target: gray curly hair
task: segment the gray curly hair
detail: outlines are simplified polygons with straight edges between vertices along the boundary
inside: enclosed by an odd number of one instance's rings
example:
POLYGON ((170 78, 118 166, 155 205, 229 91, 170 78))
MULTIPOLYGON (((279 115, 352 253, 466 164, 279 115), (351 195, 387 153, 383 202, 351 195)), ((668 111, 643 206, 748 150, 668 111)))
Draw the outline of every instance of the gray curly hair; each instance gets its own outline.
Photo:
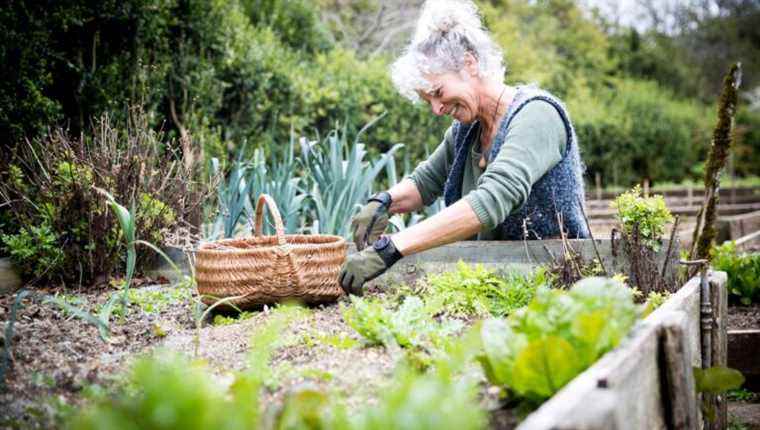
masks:
POLYGON ((501 49, 494 43, 488 32, 483 26, 477 8, 471 0, 427 0, 423 6, 414 36, 402 55, 391 65, 391 77, 395 86, 401 94, 414 102, 419 101, 418 90, 430 91, 430 83, 424 78, 424 74, 436 74, 461 70, 464 66, 465 53, 470 53, 478 60, 480 77, 502 80, 505 74, 505 68, 501 49))

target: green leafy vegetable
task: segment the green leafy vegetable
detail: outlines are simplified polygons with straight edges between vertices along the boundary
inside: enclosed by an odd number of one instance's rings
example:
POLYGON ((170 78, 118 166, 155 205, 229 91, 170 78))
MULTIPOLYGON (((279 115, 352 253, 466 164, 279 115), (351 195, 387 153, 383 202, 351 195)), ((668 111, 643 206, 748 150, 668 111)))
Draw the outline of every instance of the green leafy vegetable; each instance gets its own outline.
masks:
POLYGON ((728 290, 731 297, 737 299, 742 305, 749 305, 754 302, 760 302, 760 254, 741 254, 737 251, 735 242, 732 241, 713 248, 712 253, 712 265, 715 269, 727 272, 728 276, 728 290))
POLYGON ((540 401, 550 397, 581 372, 591 365, 602 355, 616 346, 634 324, 639 314, 639 308, 633 301, 633 292, 616 280, 604 278, 587 278, 576 283, 570 291, 551 290, 547 288, 540 288, 528 306, 516 311, 505 320, 495 319, 485 321, 481 328, 482 354, 479 359, 491 383, 504 387, 529 400, 540 401))
POLYGON ((745 379, 743 375, 737 370, 731 368, 718 366, 703 369, 694 366, 693 370, 695 378, 696 392, 714 394, 721 394, 733 389, 738 389, 744 383, 745 379))
POLYGON ((227 387, 219 383, 208 367, 202 361, 192 361, 181 355, 167 351, 161 351, 141 358, 132 366, 128 374, 126 387, 120 387, 113 396, 101 392, 85 407, 72 417, 67 427, 76 430, 99 429, 105 428, 114 429, 216 429, 245 430, 259 428, 261 416, 259 398, 261 389, 271 374, 269 362, 273 349, 277 347, 280 334, 291 319, 300 314, 297 309, 282 306, 267 322, 252 335, 248 370, 235 374, 233 382, 227 387))
POLYGON ((440 344, 443 338, 453 335, 462 329, 463 325, 461 321, 450 319, 444 319, 439 322, 433 318, 433 307, 429 306, 418 297, 414 296, 407 297, 401 305, 394 311, 377 300, 359 298, 351 296, 352 305, 343 309, 343 316, 346 323, 360 334, 369 345, 398 345, 402 347, 418 347, 430 344, 440 344))
POLYGON ((368 409, 353 420, 350 428, 362 429, 457 430, 484 429, 487 423, 485 413, 477 403, 473 383, 465 378, 452 378, 444 373, 436 372, 426 375, 420 375, 414 372, 402 372, 394 378, 392 391, 387 389, 376 406, 368 409))
POLYGON ((538 287, 550 283, 549 275, 545 268, 539 268, 532 272, 528 273, 513 271, 502 275, 487 269, 482 264, 471 265, 459 261, 456 270, 430 276, 422 285, 422 294, 427 299, 440 301, 442 312, 455 316, 505 316, 517 309, 528 304, 533 297, 538 287))

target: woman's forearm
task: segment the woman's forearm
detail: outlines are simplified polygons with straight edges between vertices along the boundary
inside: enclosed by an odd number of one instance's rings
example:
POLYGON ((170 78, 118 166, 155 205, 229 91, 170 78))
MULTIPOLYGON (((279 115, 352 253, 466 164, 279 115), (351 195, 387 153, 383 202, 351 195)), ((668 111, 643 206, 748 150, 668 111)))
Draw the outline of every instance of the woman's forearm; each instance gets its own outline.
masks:
POLYGON ((423 206, 423 202, 422 197, 414 182, 408 179, 404 179, 387 191, 391 194, 392 202, 389 211, 391 214, 412 212, 421 209, 423 206))
POLYGON ((482 224, 468 202, 463 199, 441 211, 432 217, 391 236, 392 241, 402 255, 407 256, 433 248, 458 241, 467 239, 477 234, 482 229, 482 224))

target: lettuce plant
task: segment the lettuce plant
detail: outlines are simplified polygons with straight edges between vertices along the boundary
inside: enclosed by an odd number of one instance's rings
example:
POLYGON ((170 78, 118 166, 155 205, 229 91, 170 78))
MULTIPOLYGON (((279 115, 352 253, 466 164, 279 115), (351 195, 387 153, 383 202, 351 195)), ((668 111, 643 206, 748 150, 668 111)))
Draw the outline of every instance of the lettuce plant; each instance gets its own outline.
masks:
POLYGON ((753 302, 760 302, 760 255, 756 254, 741 254, 737 251, 735 242, 728 242, 712 249, 712 265, 715 269, 727 272, 728 276, 728 290, 732 299, 737 299, 742 305, 749 305, 753 302))
POLYGON ((504 387, 518 396, 533 401, 542 401, 550 397, 605 353, 615 347, 630 330, 640 313, 639 307, 634 303, 632 291, 617 281, 605 278, 586 278, 576 283, 570 291, 551 290, 547 288, 540 288, 528 306, 516 311, 506 319, 493 319, 485 321, 481 328, 483 352, 479 359, 489 380, 496 385, 504 387))

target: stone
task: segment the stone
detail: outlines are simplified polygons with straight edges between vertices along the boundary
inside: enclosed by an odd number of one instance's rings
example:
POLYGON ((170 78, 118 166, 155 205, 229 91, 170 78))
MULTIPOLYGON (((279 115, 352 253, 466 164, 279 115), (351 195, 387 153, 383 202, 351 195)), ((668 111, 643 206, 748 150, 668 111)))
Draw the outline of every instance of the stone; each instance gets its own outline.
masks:
POLYGON ((12 294, 24 284, 12 265, 10 259, 6 258, 0 258, 0 295, 12 294))

